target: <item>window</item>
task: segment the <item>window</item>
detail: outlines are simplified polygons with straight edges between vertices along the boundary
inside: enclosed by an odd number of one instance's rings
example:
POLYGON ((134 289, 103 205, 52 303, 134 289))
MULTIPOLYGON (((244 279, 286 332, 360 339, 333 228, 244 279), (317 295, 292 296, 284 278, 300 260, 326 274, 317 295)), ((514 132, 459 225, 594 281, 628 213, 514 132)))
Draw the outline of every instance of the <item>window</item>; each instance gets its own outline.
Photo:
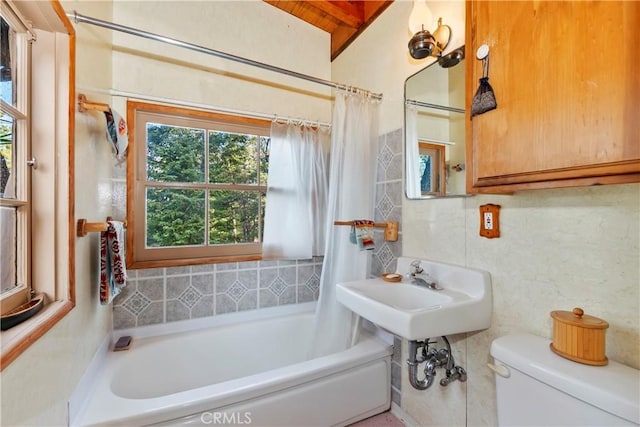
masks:
POLYGON ((0 0, 0 227, 0 312, 4 314, 27 301, 32 293, 43 294, 46 305, 37 315, 1 333, 0 340, 1 357, 0 370, 5 367, 70 311, 75 303, 71 263, 75 257, 70 221, 73 204, 73 177, 69 175, 72 166, 74 111, 70 107, 74 94, 74 64, 72 56, 75 40, 72 26, 58 2, 14 2, 0 0))
POLYGON ((422 195, 444 195, 446 191, 445 186, 445 146, 438 144, 419 142, 419 158, 420 186, 422 195))
POLYGON ((5 313, 27 301, 30 287, 30 258, 29 253, 30 231, 29 222, 30 204, 30 173, 27 162, 30 151, 29 136, 29 75, 30 45, 28 29, 17 16, 3 11, 1 22, 0 100, 2 108, 0 119, 0 251, 1 255, 0 292, 1 313, 5 313))
POLYGON ((129 182, 135 183, 128 191, 127 266, 137 268, 260 259, 268 161, 268 153, 270 121, 129 101, 127 108, 131 139, 128 158, 129 182))

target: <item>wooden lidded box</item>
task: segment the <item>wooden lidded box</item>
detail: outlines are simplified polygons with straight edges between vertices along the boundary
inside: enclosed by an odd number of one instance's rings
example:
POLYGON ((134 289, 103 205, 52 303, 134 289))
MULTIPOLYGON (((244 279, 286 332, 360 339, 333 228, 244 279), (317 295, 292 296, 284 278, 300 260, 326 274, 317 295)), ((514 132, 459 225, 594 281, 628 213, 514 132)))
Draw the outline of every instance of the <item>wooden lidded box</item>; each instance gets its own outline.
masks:
POLYGON ((561 356, 579 363, 602 366, 608 364, 608 360, 605 354, 605 347, 606 329, 610 326, 607 322, 594 316, 586 315, 581 308, 574 308, 572 312, 566 311, 552 311, 550 316, 554 319, 553 324, 553 340, 550 346, 552 351, 561 356))

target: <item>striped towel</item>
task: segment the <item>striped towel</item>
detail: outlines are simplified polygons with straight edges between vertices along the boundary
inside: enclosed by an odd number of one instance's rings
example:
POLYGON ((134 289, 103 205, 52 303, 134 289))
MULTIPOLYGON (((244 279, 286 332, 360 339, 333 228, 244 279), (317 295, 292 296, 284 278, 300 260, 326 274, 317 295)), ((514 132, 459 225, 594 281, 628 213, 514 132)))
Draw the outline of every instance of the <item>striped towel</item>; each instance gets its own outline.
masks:
POLYGON ((100 247, 100 285, 99 289, 100 297, 100 302, 103 306, 109 304, 121 291, 126 284, 127 277, 124 259, 124 227, 122 222, 116 221, 107 221, 107 231, 101 232, 100 247))

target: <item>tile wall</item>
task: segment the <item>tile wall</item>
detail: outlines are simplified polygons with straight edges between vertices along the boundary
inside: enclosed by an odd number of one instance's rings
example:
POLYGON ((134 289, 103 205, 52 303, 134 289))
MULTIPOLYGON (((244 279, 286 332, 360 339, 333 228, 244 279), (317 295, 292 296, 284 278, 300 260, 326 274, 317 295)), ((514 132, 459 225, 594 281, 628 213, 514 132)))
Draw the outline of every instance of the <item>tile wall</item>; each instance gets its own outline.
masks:
MULTIPOLYGON (((371 267, 371 276, 376 277, 385 272, 393 272, 396 268, 397 258, 401 255, 402 245, 402 203, 404 195, 403 182, 403 166, 404 162, 402 128, 383 135, 379 137, 379 149, 376 184, 375 222, 392 221, 397 221, 401 224, 398 242, 384 242, 382 229, 376 229, 375 234, 376 248, 373 253, 371 267)), ((401 345, 402 341, 395 336, 391 369, 392 395, 392 401, 399 406, 401 402, 401 380, 402 374, 401 345)))
POLYGON ((119 329, 212 316, 240 311, 258 309, 282 305, 302 303, 317 300, 322 263, 322 257, 317 257, 309 260, 245 262, 151 269, 129 270, 129 281, 122 293, 114 299, 114 329, 119 329))

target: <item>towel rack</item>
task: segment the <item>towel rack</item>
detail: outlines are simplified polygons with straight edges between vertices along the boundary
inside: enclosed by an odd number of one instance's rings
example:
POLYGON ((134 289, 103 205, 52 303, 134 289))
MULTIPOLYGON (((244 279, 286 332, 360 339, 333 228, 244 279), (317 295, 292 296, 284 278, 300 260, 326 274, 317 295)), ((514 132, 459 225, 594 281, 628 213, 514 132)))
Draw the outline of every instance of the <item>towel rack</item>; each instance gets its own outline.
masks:
MULTIPOLYGON (((77 224, 76 233, 78 237, 82 237, 86 236, 89 232, 99 232, 106 231, 108 226, 107 222, 89 222, 84 218, 79 218, 77 224)), ((127 224, 126 219, 123 224, 126 229, 127 224)), ((109 221, 112 219, 108 216, 107 221, 109 221)))
MULTIPOLYGON (((372 225, 376 228, 384 228, 384 240, 394 242, 398 240, 398 236, 399 222, 395 221, 388 221, 386 222, 377 222, 372 225)), ((355 225, 355 221, 334 221, 334 225, 347 226, 351 226, 355 225)))
POLYGON ((105 112, 110 112, 110 107, 108 104, 89 101, 84 94, 78 94, 78 111, 83 112, 90 110, 100 111, 105 112))

